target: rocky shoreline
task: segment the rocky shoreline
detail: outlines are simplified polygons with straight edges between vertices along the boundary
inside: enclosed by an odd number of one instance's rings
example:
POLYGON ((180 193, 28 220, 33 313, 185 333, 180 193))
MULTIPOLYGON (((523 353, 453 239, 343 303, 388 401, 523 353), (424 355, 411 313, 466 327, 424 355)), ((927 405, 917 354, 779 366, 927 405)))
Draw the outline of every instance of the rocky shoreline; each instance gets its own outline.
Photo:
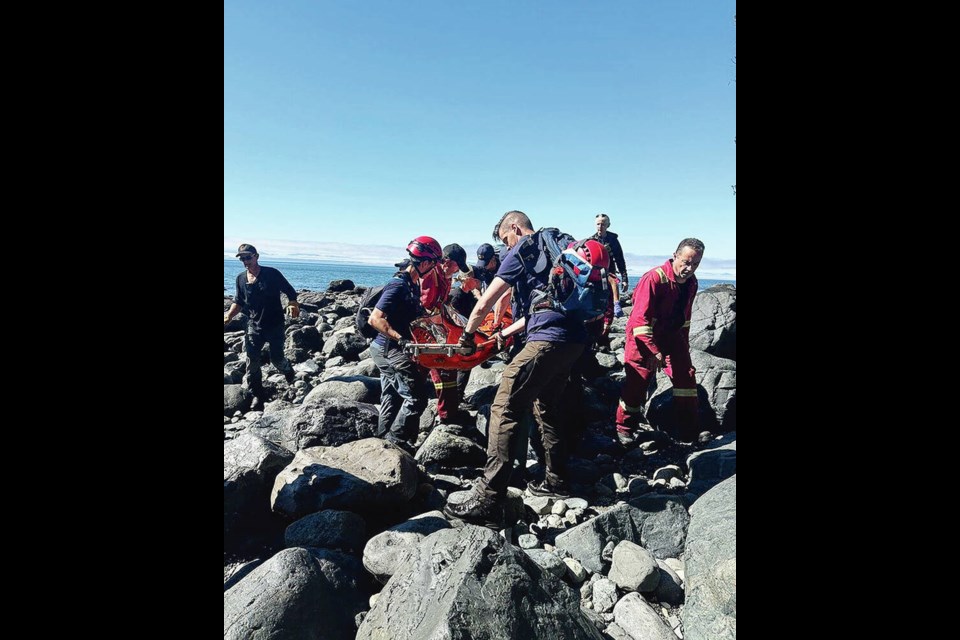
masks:
MULTIPOLYGON (((224 327, 224 638, 615 638, 736 638, 736 288, 722 284, 697 293, 691 324, 691 346, 701 400, 701 438, 691 445, 672 440, 670 380, 661 372, 645 409, 652 426, 640 446, 626 451, 616 440, 613 418, 623 374, 624 317, 614 320, 610 353, 597 353, 597 377, 583 381, 583 397, 569 397, 568 414, 583 430, 568 467, 574 498, 556 501, 511 488, 508 510, 516 524, 499 532, 447 519, 442 506, 483 472, 488 410, 505 364, 496 357, 472 371, 462 408, 471 418, 458 425, 435 425, 436 401, 432 399, 421 420, 421 443, 414 456, 373 436, 380 393, 379 372, 369 357, 368 342, 355 332, 354 316, 365 288, 334 280, 325 292, 299 292, 301 318, 287 319, 285 353, 297 373, 292 385, 271 365, 264 365, 264 386, 273 398, 261 411, 250 411, 251 398, 241 387, 244 316, 224 327)), ((526 475, 536 479, 543 471, 531 446, 526 475)))

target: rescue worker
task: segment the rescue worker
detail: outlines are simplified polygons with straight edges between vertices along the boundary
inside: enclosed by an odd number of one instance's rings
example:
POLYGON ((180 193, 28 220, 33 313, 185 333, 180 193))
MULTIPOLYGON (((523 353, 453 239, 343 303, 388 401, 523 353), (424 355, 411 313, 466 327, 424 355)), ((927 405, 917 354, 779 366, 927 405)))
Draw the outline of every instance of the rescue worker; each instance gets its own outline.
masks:
POLYGON ((429 236, 419 236, 406 246, 409 259, 397 264, 400 269, 385 286, 379 299, 369 318, 369 324, 380 333, 370 346, 371 355, 381 374, 381 405, 376 435, 394 443, 409 452, 414 449, 409 440, 417 435, 420 417, 427 403, 428 388, 425 369, 411 359, 402 349, 411 340, 410 323, 422 314, 420 299, 420 282, 425 275, 432 271, 443 255, 439 243, 429 236))
POLYGON ((609 272, 611 279, 611 289, 614 296, 614 315, 619 318, 623 316, 619 293, 616 288, 616 277, 619 277, 621 292, 627 293, 629 284, 624 255, 617 234, 607 230, 610 225, 610 218, 607 214, 601 213, 595 217, 595 223, 596 233, 590 238, 606 244, 611 260, 609 272))
MULTIPOLYGON (((458 270, 464 273, 471 272, 466 263, 466 251, 456 243, 444 246, 441 260, 432 271, 425 275, 421 283, 421 304, 428 314, 438 314, 442 305, 448 301, 452 287, 452 277, 458 270)), ((462 389, 458 384, 458 370, 430 369, 429 374, 438 398, 437 412, 438 422, 443 423, 454 422, 460 424, 467 418, 459 409, 462 389)))
POLYGON ((689 332, 693 301, 698 289, 698 281, 694 274, 702 259, 705 247, 697 238, 685 238, 680 244, 670 260, 644 274, 634 292, 632 309, 626 327, 627 341, 625 347, 625 377, 616 416, 618 440, 628 446, 637 442, 636 433, 646 422, 643 412, 648 383, 662 367, 673 383, 673 403, 677 439, 686 442, 694 441, 698 434, 698 403, 695 371, 690 357, 689 332))
MULTIPOLYGON (((586 340, 584 324, 552 309, 544 308, 530 313, 525 319, 527 344, 504 370, 501 382, 492 405, 488 433, 487 460, 483 475, 460 503, 448 502, 444 510, 448 515, 488 526, 499 527, 503 521, 503 504, 513 466, 511 462, 512 444, 524 412, 532 409, 542 432, 546 456, 546 477, 541 483, 529 483, 526 490, 533 495, 561 497, 569 494, 565 478, 568 452, 563 420, 557 413, 558 403, 566 385, 570 368, 583 351, 586 340)), ((541 254, 539 239, 528 216, 521 211, 510 211, 503 215, 495 229, 494 238, 511 248, 490 284, 472 312, 459 343, 468 352, 476 349, 475 333, 488 312, 507 289, 513 286, 520 303, 530 312, 530 298, 535 292, 545 290, 550 269, 545 269, 538 274, 531 273, 524 265, 536 263, 541 254)), ((516 323, 504 331, 513 330, 516 323)))

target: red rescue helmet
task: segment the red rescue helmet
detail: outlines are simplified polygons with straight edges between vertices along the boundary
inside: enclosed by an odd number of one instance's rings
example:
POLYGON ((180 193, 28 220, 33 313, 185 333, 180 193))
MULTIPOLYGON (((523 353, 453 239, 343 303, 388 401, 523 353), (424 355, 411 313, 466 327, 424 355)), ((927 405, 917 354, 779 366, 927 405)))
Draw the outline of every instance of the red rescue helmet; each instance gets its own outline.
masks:
POLYGON ((437 261, 442 260, 442 250, 440 245, 434 238, 427 236, 419 236, 411 241, 407 246, 407 253, 416 261, 430 260, 437 261))
POLYGON ((582 258, 591 264, 595 268, 591 271, 590 278, 591 281, 599 281, 601 278, 601 269, 608 271, 610 264, 610 257, 605 245, 594 240, 587 240, 581 244, 576 250, 577 254, 582 258))

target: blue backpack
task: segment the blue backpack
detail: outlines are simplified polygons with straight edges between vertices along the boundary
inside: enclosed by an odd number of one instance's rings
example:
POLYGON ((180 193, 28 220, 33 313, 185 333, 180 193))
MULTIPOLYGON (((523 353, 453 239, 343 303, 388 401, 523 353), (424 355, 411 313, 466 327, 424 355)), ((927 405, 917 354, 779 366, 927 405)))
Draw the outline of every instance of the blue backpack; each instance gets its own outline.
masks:
POLYGON ((575 252, 587 241, 576 241, 573 237, 554 228, 543 228, 534 235, 525 237, 530 239, 521 251, 520 255, 527 270, 534 275, 541 276, 548 270, 546 287, 533 293, 531 297, 530 314, 545 310, 556 311, 571 319, 583 322, 590 322, 603 316, 607 309, 610 295, 606 270, 592 265, 575 252), (599 268, 601 272, 599 281, 590 281, 590 274, 599 268), (535 244, 538 251, 532 251, 535 244))

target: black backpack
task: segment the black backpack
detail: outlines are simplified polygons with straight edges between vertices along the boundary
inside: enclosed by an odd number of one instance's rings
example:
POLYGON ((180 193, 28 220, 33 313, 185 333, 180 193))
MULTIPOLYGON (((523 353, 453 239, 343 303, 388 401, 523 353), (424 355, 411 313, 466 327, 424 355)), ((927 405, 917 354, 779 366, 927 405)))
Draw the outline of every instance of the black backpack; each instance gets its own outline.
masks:
MULTIPOLYGON (((373 340, 379 335, 379 332, 369 324, 370 315, 382 296, 386 284, 370 288, 366 291, 361 299, 360 306, 356 315, 356 325, 359 332, 363 337, 373 340)), ((413 304, 419 305, 419 297, 411 290, 412 284, 408 275, 404 272, 398 272, 392 277, 401 279, 405 283, 407 295, 413 304)))
POLYGON ((378 286, 369 288, 364 294, 361 300, 359 308, 356 315, 356 325, 359 332, 362 336, 369 339, 373 339, 377 337, 378 331, 372 327, 369 323, 370 314, 380 299, 385 285, 378 286))
POLYGON ((571 319, 583 322, 589 322, 603 316, 608 306, 609 289, 606 270, 602 271, 599 281, 590 281, 589 276, 594 267, 575 253, 584 241, 575 242, 569 251, 564 251, 575 238, 554 228, 543 228, 530 239, 526 253, 529 259, 521 253, 526 269, 537 276, 548 270, 546 289, 534 291, 531 298, 530 313, 546 310, 556 311, 571 319), (537 237, 536 247, 539 251, 533 251, 533 237, 537 237))

